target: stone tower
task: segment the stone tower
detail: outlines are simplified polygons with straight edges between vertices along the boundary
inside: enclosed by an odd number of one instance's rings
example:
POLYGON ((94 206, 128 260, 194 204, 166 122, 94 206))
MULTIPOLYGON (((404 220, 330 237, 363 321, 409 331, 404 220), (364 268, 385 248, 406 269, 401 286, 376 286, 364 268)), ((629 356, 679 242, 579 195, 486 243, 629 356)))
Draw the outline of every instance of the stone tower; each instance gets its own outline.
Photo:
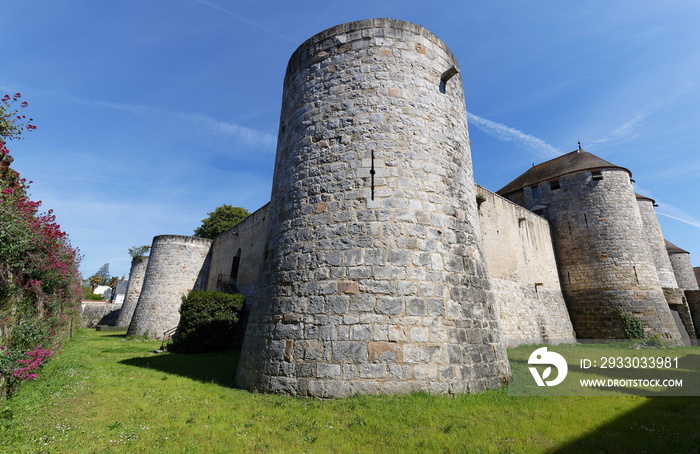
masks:
POLYGON ((138 302, 144 279, 149 256, 142 257, 134 257, 131 264, 127 292, 117 321, 115 326, 121 326, 128 327, 130 323, 138 302))
POLYGON ((180 317, 179 311, 182 296, 193 290, 204 290, 207 282, 212 240, 187 236, 173 235, 160 235, 153 238, 141 293, 128 330, 127 335, 146 335, 160 339, 164 332, 177 327, 180 317))
POLYGON ((657 271, 662 288, 679 288, 676 279, 663 236, 659 222, 654 209, 655 203, 653 199, 636 194, 636 198, 638 203, 645 233, 657 271))
POLYGON ((580 149, 533 167, 502 189, 498 193, 547 218, 551 224, 561 282, 577 338, 625 338, 620 316, 614 312, 617 307, 643 321, 647 334, 658 334, 667 339, 680 342, 680 334, 664 297, 656 267, 646 240, 641 216, 631 181, 631 171, 605 161, 580 149))
POLYGON ((445 44, 421 26, 391 19, 374 19, 340 25, 322 32, 302 44, 291 57, 286 73, 270 209, 270 224, 256 306, 252 307, 236 381, 245 388, 300 395, 339 397, 357 393, 397 393, 423 390, 433 393, 476 391, 500 386, 510 373, 480 239, 462 84, 456 60, 445 44))
POLYGON ((699 288, 691 262, 689 252, 682 249, 666 240, 665 244, 669 258, 671 262, 676 279, 678 283, 678 287, 684 290, 698 290, 699 288))

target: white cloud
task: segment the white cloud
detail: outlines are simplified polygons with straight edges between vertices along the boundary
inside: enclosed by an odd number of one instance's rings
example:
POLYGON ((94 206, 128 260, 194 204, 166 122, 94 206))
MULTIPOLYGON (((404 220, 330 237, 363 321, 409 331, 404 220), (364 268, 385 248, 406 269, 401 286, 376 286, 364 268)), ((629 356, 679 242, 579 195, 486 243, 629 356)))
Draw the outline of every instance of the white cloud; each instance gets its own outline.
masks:
POLYGON ((561 151, 541 139, 527 134, 503 124, 492 121, 478 116, 467 111, 468 119, 471 125, 475 126, 483 132, 499 140, 512 142, 519 146, 536 154, 542 158, 550 159, 562 155, 561 151))
POLYGON ((175 123, 195 130, 203 134, 227 136, 239 141, 244 145, 265 151, 271 154, 275 152, 277 138, 271 134, 259 131, 243 126, 216 120, 208 116, 160 109, 142 105, 89 100, 70 96, 67 98, 76 103, 93 107, 105 107, 145 117, 157 121, 175 123))
POLYGON ((275 30, 269 28, 259 23, 252 21, 224 8, 209 2, 205 0, 193 0, 196 2, 222 12, 242 22, 246 23, 278 37, 298 45, 300 41, 282 34, 275 30))
POLYGON ((658 207, 657 214, 663 216, 679 221, 700 229, 700 221, 692 216, 686 213, 682 210, 670 205, 661 202, 657 202, 658 207))

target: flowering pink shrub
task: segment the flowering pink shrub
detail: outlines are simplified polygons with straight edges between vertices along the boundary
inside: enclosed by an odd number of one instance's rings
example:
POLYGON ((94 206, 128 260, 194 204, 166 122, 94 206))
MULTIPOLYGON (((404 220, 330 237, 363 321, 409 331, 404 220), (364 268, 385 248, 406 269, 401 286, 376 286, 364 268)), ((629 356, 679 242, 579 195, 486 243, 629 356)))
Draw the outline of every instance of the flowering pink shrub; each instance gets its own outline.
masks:
POLYGON ((12 377, 21 380, 30 380, 37 378, 37 374, 32 372, 39 368, 41 365, 43 360, 48 359, 52 354, 52 352, 41 348, 43 346, 39 345, 32 350, 25 353, 28 359, 19 359, 14 362, 22 367, 17 368, 12 371, 12 377))
MULTIPOLYGON (((0 123, 0 331, 2 348, 0 348, 0 386, 11 392, 23 381, 34 379, 41 364, 57 351, 71 334, 72 320, 76 315, 82 293, 78 269, 81 259, 78 249, 72 246, 67 235, 57 223, 53 211, 39 212, 42 202, 31 200, 27 192, 32 182, 28 182, 9 166, 12 160, 2 138, 13 136, 4 134, 0 123)), ((0 99, 0 122, 6 119, 2 115, 7 109, 1 110, 3 102, 6 107, 19 99, 20 95, 0 99)), ((34 129, 33 125, 23 125, 27 129, 34 129)), ((0 401, 3 394, 0 388, 0 401)))

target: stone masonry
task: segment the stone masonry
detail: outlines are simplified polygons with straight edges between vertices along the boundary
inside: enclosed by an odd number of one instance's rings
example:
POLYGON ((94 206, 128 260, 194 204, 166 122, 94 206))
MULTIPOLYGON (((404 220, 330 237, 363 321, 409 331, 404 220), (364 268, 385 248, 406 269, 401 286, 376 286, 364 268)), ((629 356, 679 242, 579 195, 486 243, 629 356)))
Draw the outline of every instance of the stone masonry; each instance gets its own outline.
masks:
POLYGON ((505 348, 480 240, 463 93, 456 60, 444 43, 419 25, 388 19, 375 19, 340 25, 320 33, 301 45, 290 59, 286 74, 270 211, 271 220, 257 301, 251 312, 236 379, 245 388, 271 392, 324 397, 340 397, 358 393, 392 393, 424 390, 433 393, 477 391, 501 386, 509 374, 505 348))
POLYGON ((651 255, 657 270, 661 286, 664 288, 679 288, 676 279, 672 265, 667 252, 663 236, 654 207, 654 200, 638 195, 636 195, 645 234, 650 249, 651 255))
POLYGON ((129 275, 129 282, 126 295, 118 318, 116 322, 116 326, 128 327, 135 311, 142 288, 149 256, 144 256, 140 257, 133 257, 129 275))
MULTIPOLYGON (((681 342, 680 333, 666 302, 653 259, 645 237, 640 211, 630 179, 630 171, 608 163, 608 168, 597 171, 583 170, 562 175, 518 191, 527 208, 540 210, 549 219, 552 230, 560 277, 572 322, 578 338, 620 338, 625 336, 620 318, 615 312, 615 307, 642 320, 648 335, 659 335, 674 342, 681 342)), ((574 166, 578 159, 583 160, 593 156, 582 150, 578 150, 551 161, 549 166, 556 168, 556 160, 569 160, 574 166)))
POLYGON ((675 250, 669 250, 668 254, 676 279, 678 283, 678 287, 684 290, 698 290, 699 288, 690 259, 689 252, 676 248, 675 250))
POLYGON ((127 335, 146 335, 157 338, 162 336, 164 332, 177 327, 180 317, 179 311, 182 296, 193 290, 204 290, 207 282, 212 240, 178 235, 162 235, 154 238, 151 248, 142 290, 128 330, 127 335))
POLYGON ((501 324, 509 346, 527 343, 568 340, 572 342, 575 336, 560 284, 550 229, 547 220, 516 204, 477 185, 477 190, 482 200, 479 207, 479 218, 482 237, 494 294, 498 305, 501 324))
POLYGON ((260 267, 264 257, 264 248, 269 221, 268 204, 254 212, 232 228, 218 236, 212 244, 212 257, 207 286, 207 290, 212 291, 216 290, 225 291, 225 283, 230 281, 245 298, 247 308, 254 304, 254 295, 258 280, 260 267), (233 263, 236 259, 238 266, 236 276, 231 276, 233 263))

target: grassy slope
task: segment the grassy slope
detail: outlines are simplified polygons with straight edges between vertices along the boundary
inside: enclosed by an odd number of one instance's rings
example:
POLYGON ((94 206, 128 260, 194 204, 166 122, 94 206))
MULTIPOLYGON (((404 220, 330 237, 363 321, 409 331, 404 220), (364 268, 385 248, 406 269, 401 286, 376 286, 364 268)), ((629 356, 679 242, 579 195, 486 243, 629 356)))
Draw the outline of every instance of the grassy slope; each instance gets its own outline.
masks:
POLYGON ((122 340, 123 334, 82 329, 57 359, 50 361, 39 380, 27 384, 0 409, 0 452, 64 452, 68 453, 123 452, 427 452, 698 452, 699 398, 646 397, 511 397, 503 390, 474 395, 451 397, 416 394, 408 396, 367 396, 325 401, 249 393, 233 388, 237 352, 195 355, 149 354, 159 343, 122 340))

